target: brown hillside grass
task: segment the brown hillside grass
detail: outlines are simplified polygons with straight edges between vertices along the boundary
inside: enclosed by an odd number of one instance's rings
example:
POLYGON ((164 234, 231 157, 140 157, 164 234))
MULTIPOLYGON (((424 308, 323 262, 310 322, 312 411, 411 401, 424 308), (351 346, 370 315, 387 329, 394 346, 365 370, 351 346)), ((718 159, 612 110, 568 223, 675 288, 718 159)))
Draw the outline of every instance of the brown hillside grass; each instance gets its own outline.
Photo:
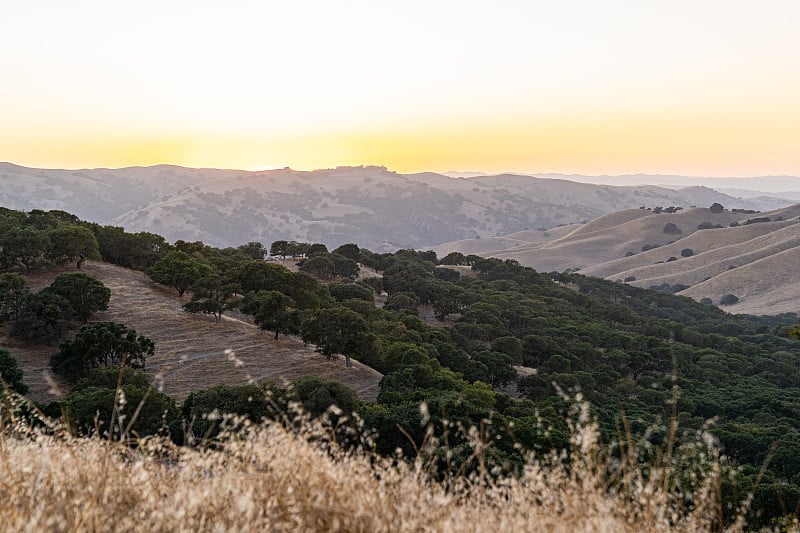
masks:
POLYGON ((800 280, 798 280, 796 265, 800 264, 800 247, 795 247, 725 272, 678 294, 698 299, 710 297, 716 305, 724 294, 734 294, 741 300, 736 304, 722 308, 733 313, 768 314, 776 314, 784 312, 800 312, 800 280))
MULTIPOLYGON (((181 307, 189 297, 179 298, 174 290, 154 283, 143 273, 100 262, 88 262, 82 270, 102 281, 112 291, 108 310, 94 315, 93 321, 113 321, 123 323, 153 340, 156 345, 155 355, 147 361, 146 372, 151 379, 157 378, 164 392, 180 401, 193 391, 221 384, 244 384, 269 379, 292 379, 309 375, 335 379, 352 388, 363 400, 374 401, 382 374, 353 360, 353 367, 347 368, 343 358, 330 360, 315 352, 313 346, 306 346, 296 337, 282 337, 276 342, 273 335, 245 321, 246 317, 225 316, 219 324, 208 315, 196 315, 184 312, 181 307)), ((30 387, 29 397, 40 402, 59 398, 65 392, 49 371, 48 358, 58 350, 56 346, 33 346, 8 339, 1 339, 2 346, 9 348, 18 359, 25 373, 24 380, 30 387)), ((33 278, 32 284, 38 288, 46 285, 60 272, 50 272, 33 278)))
POLYGON ((581 270, 582 274, 599 277, 613 278, 635 274, 639 278, 656 277, 660 274, 652 275, 643 270, 636 272, 637 269, 669 270, 674 269, 676 265, 657 265, 656 261, 664 261, 671 256, 681 258, 680 252, 685 248, 691 248, 696 256, 687 258, 693 262, 701 260, 699 254, 707 253, 702 260, 705 264, 755 250, 785 239, 797 234, 798 228, 786 229, 799 224, 797 220, 754 224, 745 226, 697 231, 674 242, 655 249, 592 266, 581 270))
POLYGON ((590 221, 588 231, 581 228, 559 239, 540 245, 522 246, 510 249, 495 255, 502 259, 516 259, 523 265, 532 267, 540 271, 562 271, 569 268, 585 268, 624 257, 627 252, 639 252, 645 244, 664 244, 697 231, 697 227, 703 220, 727 226, 732 221, 747 218, 747 216, 728 212, 713 215, 707 208, 693 208, 674 213, 653 214, 648 212, 646 216, 634 216, 628 211, 601 217, 594 232, 590 221), (683 233, 679 235, 669 235, 664 233, 663 228, 668 223, 674 223, 683 233), (622 222, 616 225, 610 225, 618 218, 622 222))
MULTIPOLYGON (((346 451, 335 444, 332 429, 322 421, 294 423, 233 424, 234 430, 223 434, 211 446, 178 447, 159 439, 139 440, 135 449, 104 440, 71 438, 51 423, 53 435, 43 435, 7 413, 0 420, 0 524, 9 531, 344 531, 352 532, 489 531, 503 532, 542 531, 572 532, 709 531, 719 524, 719 468, 714 451, 704 439, 642 465, 636 447, 624 448, 616 460, 598 441, 598 429, 588 418, 588 406, 582 405, 574 414, 572 452, 528 454, 520 478, 492 474, 491 442, 482 440, 479 428, 468 429, 472 454, 480 466, 474 475, 435 482, 424 458, 410 463, 379 457, 369 452, 369 439, 361 449, 346 451)), ((437 442, 421 443, 422 454, 437 442)), ((738 521, 729 531, 741 531, 744 525, 738 521)))

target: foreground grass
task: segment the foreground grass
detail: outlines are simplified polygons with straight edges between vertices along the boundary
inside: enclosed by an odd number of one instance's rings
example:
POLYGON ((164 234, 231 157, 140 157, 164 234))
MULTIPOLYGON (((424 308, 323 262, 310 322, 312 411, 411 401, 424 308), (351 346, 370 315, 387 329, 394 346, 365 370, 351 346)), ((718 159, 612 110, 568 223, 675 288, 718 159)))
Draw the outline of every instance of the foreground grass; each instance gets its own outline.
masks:
POLYGON ((29 531, 366 531, 704 531, 719 528, 718 490, 720 469, 714 460, 663 468, 654 463, 645 468, 625 468, 625 450, 612 463, 597 443, 596 427, 582 419, 574 426, 573 451, 539 457, 529 454, 520 477, 503 477, 492 473, 484 461, 489 444, 482 442, 473 428, 472 451, 480 467, 473 476, 451 479, 449 483, 433 480, 421 459, 413 463, 379 457, 361 448, 346 451, 333 442, 335 432, 322 421, 252 424, 241 422, 206 445, 180 448, 163 439, 142 439, 133 447, 97 438, 91 439, 71 437, 52 423, 48 430, 35 429, 6 409, 0 429, 0 522, 2 530, 29 531), (675 479, 678 469, 692 491, 676 491, 675 479), (618 474, 609 478, 609 467, 614 463, 618 474))

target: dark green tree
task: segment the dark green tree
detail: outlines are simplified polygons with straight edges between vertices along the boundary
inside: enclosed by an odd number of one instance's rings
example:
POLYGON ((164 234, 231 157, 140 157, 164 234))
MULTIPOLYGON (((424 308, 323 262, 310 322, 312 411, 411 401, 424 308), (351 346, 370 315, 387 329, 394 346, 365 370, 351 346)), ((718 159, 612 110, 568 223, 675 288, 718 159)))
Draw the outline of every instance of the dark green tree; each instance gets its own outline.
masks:
POLYGON ((349 244, 344 244, 333 250, 332 254, 338 254, 356 262, 360 262, 361 255, 360 248, 356 244, 348 243, 349 244))
POLYGON ((317 345, 317 351, 330 358, 337 354, 345 355, 347 367, 351 366, 351 357, 358 357, 374 349, 369 331, 369 327, 364 318, 354 311, 344 308, 329 308, 319 310, 309 319, 303 323, 301 332, 303 340, 317 345))
POLYGON ((88 375, 90 371, 103 366, 121 366, 137 369, 144 369, 146 358, 153 355, 155 346, 153 341, 118 323, 110 322, 99 322, 97 323, 84 325, 71 341, 62 343, 58 353, 51 358, 51 365, 56 372, 73 379, 88 375))
POLYGON ((409 313, 414 315, 418 315, 418 309, 420 302, 416 294, 409 292, 395 292, 387 300, 384 309, 397 312, 409 313))
POLYGON ((23 266, 27 272, 46 266, 47 262, 46 258, 51 248, 51 243, 46 230, 41 230, 34 227, 14 227, 0 235, 0 253, 3 257, 2 262, 10 266, 23 266))
POLYGON ((272 243, 269 251, 270 255, 275 256, 279 256, 285 259, 289 252, 289 243, 285 240, 279 240, 272 243))
POLYGON ((329 289, 331 294, 336 300, 340 302, 351 299, 358 299, 370 302, 373 302, 373 294, 371 288, 359 283, 334 283, 329 285, 329 289))
POLYGON ((57 341, 63 338, 72 323, 73 312, 70 303, 64 298, 54 293, 43 290, 38 293, 29 295, 24 301, 22 309, 14 323, 11 332, 12 336, 22 338, 33 342, 44 343, 49 343, 57 341))
POLYGON ((70 303, 75 318, 84 323, 97 311, 107 309, 111 291, 95 278, 83 273, 68 273, 59 275, 45 291, 61 296, 70 303))
POLYGON ((313 376, 307 376, 294 381, 294 394, 297 400, 301 402, 305 410, 311 415, 316 417, 321 415, 334 405, 341 409, 346 416, 358 410, 360 403, 354 391, 345 385, 337 381, 313 376))
POLYGON ((466 258, 463 253, 457 252, 451 252, 441 259, 439 263, 443 265, 467 265, 466 258))
POLYGON ((240 266, 232 275, 231 280, 239 284, 244 293, 262 290, 268 291, 273 290, 284 290, 290 283, 293 278, 292 272, 282 265, 263 261, 248 261, 240 266))
POLYGON ((210 274, 211 270, 209 266, 181 251, 170 251, 162 257, 147 271, 152 280, 158 283, 175 288, 181 296, 200 279, 210 274))
POLYGON ((216 322, 220 321, 225 312, 238 307, 240 301, 236 296, 240 289, 239 285, 235 283, 227 283, 218 273, 212 273, 196 282, 194 286, 191 301, 183 305, 184 310, 191 313, 201 313, 213 315, 216 322))
POLYGON ((278 291, 265 291, 261 291, 248 293, 245 297, 242 304, 242 311, 253 316, 254 322, 263 329, 274 332, 276 341, 279 337, 279 333, 293 333, 297 331, 293 310, 296 304, 290 297, 278 291))
POLYGON ((20 274, 12 273, 4 273, 0 275, 0 325, 4 322, 18 318, 24 303, 30 292, 26 278, 20 274))
POLYGON ((239 250, 249 257, 254 260, 263 260, 268 251, 261 242, 250 242, 246 244, 240 245, 237 249, 239 250))
POLYGON ((62 401, 64 411, 74 433, 84 435, 94 435, 97 431, 102 435, 118 439, 121 433, 126 432, 125 437, 153 435, 164 431, 178 419, 179 411, 174 401, 166 395, 152 388, 143 372, 124 368, 121 391, 124 395, 125 403, 120 405, 119 400, 121 396, 116 389, 119 376, 119 368, 111 367, 95 370, 86 378, 80 380, 69 395, 62 401), (114 427, 108 427, 113 423, 114 427))
MULTIPOLYGON (((48 236, 52 244, 49 249, 47 255, 47 259, 54 264, 58 265, 78 260, 84 258, 89 258, 96 259, 100 258, 99 248, 97 240, 93 232, 87 227, 75 225, 62 225, 49 231, 48 236)), ((79 261, 78 268, 79 268, 83 261, 79 261)))
POLYGON ((20 394, 26 394, 29 388, 23 382, 23 371, 19 368, 17 360, 8 350, 0 349, 0 378, 11 390, 20 394))
POLYGON ((317 278, 325 281, 334 279, 336 272, 336 266, 328 255, 319 254, 311 257, 304 260, 300 266, 300 271, 313 275, 317 278))

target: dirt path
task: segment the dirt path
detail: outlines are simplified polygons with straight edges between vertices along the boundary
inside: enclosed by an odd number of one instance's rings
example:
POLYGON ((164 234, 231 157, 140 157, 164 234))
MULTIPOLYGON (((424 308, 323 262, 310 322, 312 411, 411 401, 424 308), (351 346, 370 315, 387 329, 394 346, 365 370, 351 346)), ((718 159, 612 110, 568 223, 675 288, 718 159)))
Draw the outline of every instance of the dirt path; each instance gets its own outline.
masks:
MULTIPOLYGON (((381 373, 354 361, 351 368, 346 367, 344 359, 328 360, 294 337, 284 337, 275 342, 272 335, 239 318, 227 317, 217 324, 211 316, 185 313, 180 307, 189 299, 178 297, 174 290, 155 284, 143 273, 104 263, 93 262, 84 265, 84 271, 100 280, 111 289, 111 299, 108 310, 95 315, 94 320, 122 322, 156 343, 156 354, 147 361, 147 375, 156 383, 161 383, 162 391, 178 400, 184 399, 190 392, 220 384, 242 384, 269 379, 291 379, 311 375, 335 379, 349 386, 364 400, 375 401, 381 373)), ((25 372, 25 382, 31 387, 30 398, 41 401, 58 398, 64 385, 48 376, 48 359, 58 348, 27 346, 4 337, 5 331, 0 333, 0 345, 9 348, 18 359, 25 372)))

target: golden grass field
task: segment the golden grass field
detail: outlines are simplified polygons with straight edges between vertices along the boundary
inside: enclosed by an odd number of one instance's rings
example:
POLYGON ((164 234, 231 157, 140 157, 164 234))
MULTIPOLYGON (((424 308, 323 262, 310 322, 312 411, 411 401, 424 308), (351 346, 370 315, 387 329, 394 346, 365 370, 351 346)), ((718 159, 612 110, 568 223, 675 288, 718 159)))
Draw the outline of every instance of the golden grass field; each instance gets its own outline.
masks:
MULTIPOLYGON (((689 449, 666 453, 646 465, 640 464, 635 447, 625 448, 615 461, 598 442, 597 428, 588 418, 588 406, 576 405, 572 421, 572 452, 528 455, 520 478, 493 475, 488 457, 492 443, 481 440, 478 429, 469 430, 472 454, 481 466, 473 476, 435 482, 424 459, 411 462, 375 456, 366 446, 347 452, 335 444, 331 428, 322 422, 240 424, 209 446, 177 447, 165 440, 140 440, 134 448, 106 440, 70 437, 53 424, 47 436, 14 416, 14 399, 9 396, 0 408, 0 529, 11 531, 187 531, 498 532, 589 532, 700 531, 719 530, 719 467, 713 451, 701 437, 689 449), (684 478, 680 489, 676 481, 678 473, 684 478)), ((744 523, 739 519, 728 531, 743 531, 744 523)), ((420 443, 424 450, 437 442, 420 443)))
MULTIPOLYGON (((147 362, 146 372, 152 381, 158 376, 164 392, 179 401, 185 398, 190 392, 220 384, 242 384, 270 379, 291 379, 311 375, 338 380, 353 389, 361 399, 372 401, 377 397, 380 373, 356 361, 348 369, 343 358, 330 360, 315 352, 313 346, 306 346, 296 337, 282 337, 276 341, 271 334, 246 321, 247 317, 226 316, 217 324, 211 316, 186 313, 181 308, 189 296, 179 297, 174 290, 154 283, 143 273, 105 263, 92 261, 84 264, 83 271, 97 278, 112 290, 108 310, 96 314, 92 320, 122 322, 155 342, 157 352, 147 362), (235 359, 225 351, 232 349, 235 359)), ((57 346, 36 346, 8 337, 8 327, 0 331, 0 345, 10 350, 24 371, 24 382, 30 386, 29 398, 39 401, 47 401, 61 397, 66 389, 49 370, 49 357, 57 351, 57 346)), ((38 274, 30 282, 34 288, 45 287, 61 270, 38 274)))

